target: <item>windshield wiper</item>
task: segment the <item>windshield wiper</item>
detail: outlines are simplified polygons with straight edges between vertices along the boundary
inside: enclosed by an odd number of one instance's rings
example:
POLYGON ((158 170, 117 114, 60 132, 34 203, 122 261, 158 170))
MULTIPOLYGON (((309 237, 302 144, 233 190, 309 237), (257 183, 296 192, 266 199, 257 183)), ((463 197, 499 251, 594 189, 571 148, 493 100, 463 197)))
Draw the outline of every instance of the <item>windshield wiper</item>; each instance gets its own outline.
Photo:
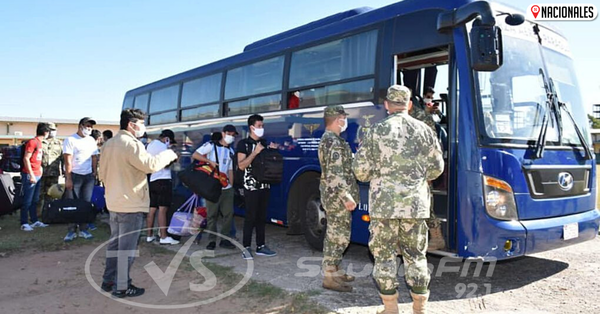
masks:
POLYGON ((551 108, 551 97, 550 88, 547 83, 543 69, 539 68, 539 73, 542 77, 542 78, 546 92, 547 99, 545 101, 545 108, 541 127, 539 135, 537 140, 535 144, 534 155, 535 159, 539 159, 543 157, 543 153, 546 145, 546 136, 548 127, 549 113, 552 109, 551 108))
MULTIPOLYGON (((555 99, 557 106, 557 113, 559 118, 561 118, 561 110, 566 112, 572 123, 575 129, 575 131, 584 150, 584 159, 590 160, 593 158, 585 137, 579 127, 565 103, 559 101, 556 91, 553 87, 553 81, 550 77, 550 83, 554 92, 553 98, 555 99)), ((561 129, 562 131, 562 124, 561 129)))

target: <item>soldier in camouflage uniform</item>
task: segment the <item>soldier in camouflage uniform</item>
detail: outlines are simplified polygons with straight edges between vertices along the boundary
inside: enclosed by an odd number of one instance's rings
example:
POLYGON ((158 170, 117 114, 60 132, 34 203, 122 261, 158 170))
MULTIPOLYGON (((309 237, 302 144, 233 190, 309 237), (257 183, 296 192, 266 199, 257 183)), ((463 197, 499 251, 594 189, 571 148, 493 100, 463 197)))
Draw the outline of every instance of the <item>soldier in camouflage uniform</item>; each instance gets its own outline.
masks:
POLYGON ((426 256, 428 227, 425 221, 430 215, 430 194, 428 181, 433 180, 442 173, 444 162, 441 148, 430 128, 422 122, 410 117, 407 112, 410 102, 410 90, 404 86, 394 85, 389 88, 385 105, 390 115, 370 128, 357 151, 352 167, 358 180, 370 183, 369 207, 371 220, 369 228, 370 234, 369 247, 375 259, 373 276, 379 287, 380 293, 385 309, 382 313, 398 313, 397 299, 398 295, 397 266, 396 259, 397 249, 395 245, 400 238, 400 247, 404 262, 406 279, 411 289, 414 313, 424 313, 429 294, 428 285, 430 280, 426 256))
POLYGON ((41 212, 42 207, 52 200, 48 193, 48 191, 52 185, 57 184, 59 177, 62 173, 63 162, 62 147, 62 141, 56 138, 57 130, 55 123, 49 123, 50 130, 50 134, 48 138, 42 141, 43 147, 42 167, 44 169, 42 178, 40 198, 38 204, 38 212, 41 212))
POLYGON ((318 153, 321 169, 320 190, 321 200, 326 213, 327 221, 327 228, 324 243, 324 253, 323 266, 324 274, 323 287, 329 289, 341 292, 351 292, 353 287, 346 283, 353 281, 354 277, 346 274, 339 268, 343 253, 346 249, 350 241, 351 225, 351 212, 356 208, 359 197, 358 185, 351 168, 352 152, 348 144, 340 135, 348 127, 347 114, 340 105, 327 107, 324 112, 326 130, 321 139, 319 146, 318 153))
MULTIPOLYGON (((445 248, 445 242, 441 228, 441 225, 439 221, 436 217, 434 211, 433 196, 431 193, 430 196, 431 200, 430 205, 430 217, 427 221, 428 228, 430 229, 430 237, 429 241, 428 250, 439 250, 445 248)), ((436 123, 433 117, 433 113, 429 111, 421 106, 414 104, 409 109, 409 114, 414 118, 425 123, 426 125, 430 127, 435 135, 436 129, 436 123)), ((427 91, 425 95, 425 99, 433 97, 433 88, 430 92, 431 95, 427 95, 427 91)))

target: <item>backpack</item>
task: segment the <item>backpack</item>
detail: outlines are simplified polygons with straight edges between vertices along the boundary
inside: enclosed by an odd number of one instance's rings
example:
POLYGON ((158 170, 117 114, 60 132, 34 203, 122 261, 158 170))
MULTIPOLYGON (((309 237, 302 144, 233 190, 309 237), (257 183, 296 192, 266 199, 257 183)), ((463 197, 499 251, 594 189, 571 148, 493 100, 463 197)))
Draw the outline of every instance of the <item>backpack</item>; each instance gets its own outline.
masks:
MULTIPOLYGON (((20 156, 18 164, 19 164, 20 169, 18 169, 22 172, 25 171, 25 166, 23 162, 25 155, 26 148, 27 144, 33 139, 31 139, 26 141, 20 146, 20 156)), ((37 144, 32 154, 32 156, 36 154, 40 148, 37 144)))
POLYGON ((266 148, 255 157, 252 163, 252 175, 261 183, 273 184, 274 183, 279 183, 282 181, 283 173, 283 156, 276 149, 266 148))

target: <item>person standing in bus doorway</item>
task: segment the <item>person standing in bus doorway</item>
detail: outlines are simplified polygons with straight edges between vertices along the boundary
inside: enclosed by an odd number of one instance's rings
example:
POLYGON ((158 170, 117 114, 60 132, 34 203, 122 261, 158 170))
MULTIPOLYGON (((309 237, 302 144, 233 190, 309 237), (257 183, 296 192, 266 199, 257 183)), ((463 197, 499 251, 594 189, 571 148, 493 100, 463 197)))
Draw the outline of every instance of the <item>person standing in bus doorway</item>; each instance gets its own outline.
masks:
POLYGON ((350 241, 351 227, 351 214, 356 207, 359 200, 359 193, 357 181, 352 171, 352 153, 349 144, 339 135, 348 128, 347 114, 342 106, 337 105, 327 107, 324 111, 324 117, 326 130, 321 138, 318 151, 318 155, 321 168, 320 191, 322 203, 326 213, 327 223, 326 235, 324 241, 323 259, 322 266, 324 273, 323 288, 341 292, 351 292, 353 287, 346 283, 353 281, 354 277, 346 274, 339 268, 343 255, 350 241))
MULTIPOLYGON (((234 152, 230 145, 234 143, 235 137, 238 133, 236 129, 233 125, 225 125, 222 131, 222 135, 218 141, 210 141, 201 146, 193 153, 192 158, 201 162, 208 163, 222 174, 225 174, 228 180, 228 185, 222 188, 222 192, 219 199, 216 203, 206 200, 207 212, 207 230, 212 231, 208 236, 209 242, 206 248, 208 250, 215 250, 216 244, 216 235, 218 222, 221 218, 221 228, 220 233, 225 236, 230 236, 234 210, 233 205, 234 197, 233 182, 234 178, 233 173, 233 156, 234 152)), ((235 249, 235 246, 228 240, 222 239, 218 246, 228 249, 235 249)))
MULTIPOLYGON (((269 249, 265 244, 265 233, 267 208, 270 195, 270 185, 268 184, 259 182, 252 174, 252 163, 254 159, 266 146, 266 142, 263 138, 264 134, 264 120, 262 116, 255 114, 248 118, 248 125, 250 133, 249 137, 240 141, 237 146, 237 150, 238 165, 240 170, 244 171, 244 178, 245 218, 243 230, 243 244, 245 249, 241 256, 245 259, 253 259, 251 248, 252 236, 255 229, 256 231, 256 255, 267 256, 275 256, 277 253, 269 249)), ((273 148, 277 148, 276 143, 271 143, 269 147, 273 148)))
POLYGON ((48 194, 49 189, 54 185, 58 183, 58 179, 62 174, 63 164, 62 145, 62 141, 57 138, 57 126, 51 122, 48 125, 50 130, 48 138, 42 141, 43 148, 42 165, 43 171, 40 196, 38 206, 38 213, 41 213, 44 206, 51 202, 52 198, 48 194))
MULTIPOLYGON (((63 153, 65 164, 65 193, 67 193, 67 198, 76 198, 91 202, 94 187, 96 179, 98 149, 96 141, 91 137, 93 125, 96 125, 96 121, 88 117, 80 119, 78 131, 74 134, 66 139, 63 144, 63 153)), ((64 239, 65 242, 71 242, 76 236, 76 230, 79 225, 79 236, 85 239, 89 239, 93 238, 92 234, 88 232, 88 223, 70 224, 67 233, 64 239)))
MULTIPOLYGON (((423 122, 437 135, 437 124, 434 118, 434 114, 436 114, 436 108, 432 105, 433 101, 434 91, 432 87, 426 87, 425 90, 422 107, 412 105, 411 103, 409 110, 411 116, 416 119, 423 122)), ((430 237, 428 243, 428 251, 445 249, 445 241, 440 222, 435 215, 434 211, 433 194, 430 193, 430 217, 427 219, 427 223, 429 230, 430 237)), ((431 192, 431 182, 430 185, 430 190, 431 192)))
MULTIPOLYGON (((171 169, 167 167, 156 172, 152 173, 149 180, 150 202, 149 214, 147 216, 147 229, 148 227, 146 242, 150 243, 155 239, 153 235, 154 219, 158 209, 158 222, 160 239, 159 243, 164 245, 168 244, 173 245, 179 244, 179 242, 171 237, 167 236, 167 213, 172 201, 172 184, 171 169)), ((177 144, 173 130, 166 129, 162 131, 157 140, 151 141, 147 147, 147 152, 152 156, 156 156, 165 151, 170 149, 172 144, 177 144)))
POLYGON ((385 106, 389 113, 387 118, 373 125, 365 136, 353 162, 353 169, 358 181, 370 182, 369 205, 371 219, 369 229, 370 233, 369 248, 375 259, 373 276, 379 287, 380 295, 384 304, 384 311, 379 313, 398 313, 397 248, 393 243, 399 243, 405 266, 405 277, 410 288, 413 301, 413 313, 426 313, 426 305, 429 295, 428 285, 430 280, 426 256, 428 228, 426 222, 430 212, 430 196, 428 181, 433 180, 442 173, 444 163, 441 147, 428 126, 408 115, 411 96, 410 90, 406 86, 394 85, 388 89, 385 106))
POLYGON ((110 214, 111 237, 106 249, 106 264, 101 289, 106 292, 111 292, 115 298, 136 297, 145 293, 145 289, 134 286, 129 276, 136 254, 143 221, 143 214, 149 211, 150 200, 148 191, 147 174, 161 170, 179 157, 173 150, 168 149, 154 156, 147 153, 145 147, 137 138, 142 137, 145 130, 145 115, 140 109, 126 109, 121 112, 120 123, 120 131, 103 146, 102 157, 99 170, 99 177, 106 187, 106 201, 110 214))

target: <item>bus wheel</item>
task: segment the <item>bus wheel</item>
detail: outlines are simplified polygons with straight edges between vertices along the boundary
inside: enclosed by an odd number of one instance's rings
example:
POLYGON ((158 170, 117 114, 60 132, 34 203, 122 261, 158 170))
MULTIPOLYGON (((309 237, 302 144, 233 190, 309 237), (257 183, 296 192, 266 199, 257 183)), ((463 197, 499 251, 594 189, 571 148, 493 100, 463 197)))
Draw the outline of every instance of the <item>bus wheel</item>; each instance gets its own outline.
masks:
POLYGON ((322 206, 321 207, 318 176, 309 181, 304 187, 305 187, 301 194, 300 202, 302 204, 300 208, 304 214, 302 226, 304 235, 306 240, 312 248, 319 251, 323 251, 323 242, 326 230, 326 222, 325 212, 322 206))

